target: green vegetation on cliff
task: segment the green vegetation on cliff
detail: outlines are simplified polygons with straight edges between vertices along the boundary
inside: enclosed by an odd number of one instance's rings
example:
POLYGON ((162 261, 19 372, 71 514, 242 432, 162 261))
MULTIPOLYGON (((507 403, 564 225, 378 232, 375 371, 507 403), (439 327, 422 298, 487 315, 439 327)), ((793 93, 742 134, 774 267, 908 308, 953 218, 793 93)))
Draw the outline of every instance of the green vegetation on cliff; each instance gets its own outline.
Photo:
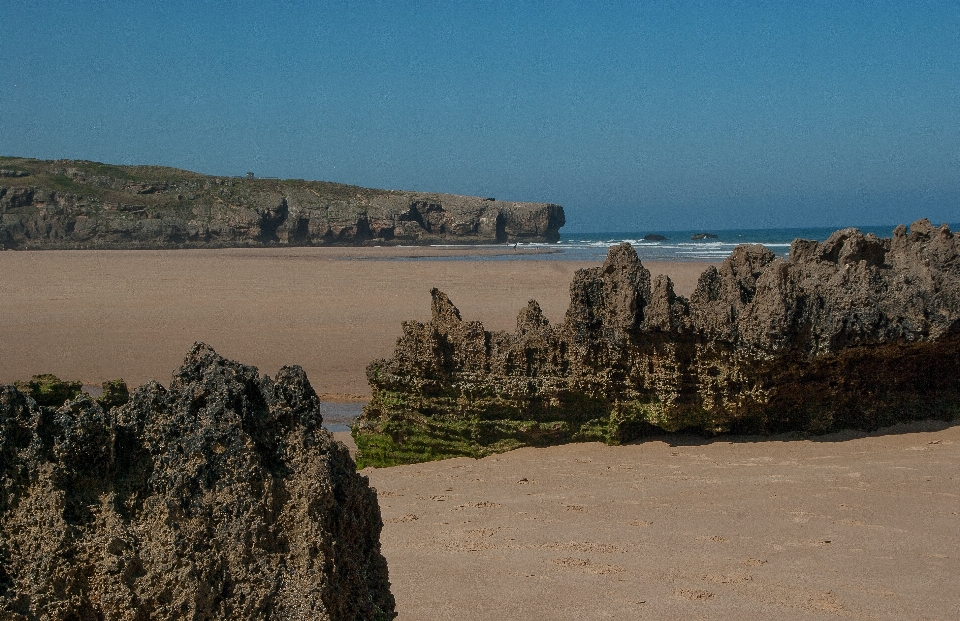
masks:
POLYGON ((561 206, 544 203, 517 203, 445 194, 372 189, 321 181, 206 176, 189 171, 153 166, 118 166, 85 161, 60 160, 50 161, 0 156, 0 249, 221 247, 287 245, 349 245, 407 243, 485 243, 517 240, 554 241, 565 220, 561 206))

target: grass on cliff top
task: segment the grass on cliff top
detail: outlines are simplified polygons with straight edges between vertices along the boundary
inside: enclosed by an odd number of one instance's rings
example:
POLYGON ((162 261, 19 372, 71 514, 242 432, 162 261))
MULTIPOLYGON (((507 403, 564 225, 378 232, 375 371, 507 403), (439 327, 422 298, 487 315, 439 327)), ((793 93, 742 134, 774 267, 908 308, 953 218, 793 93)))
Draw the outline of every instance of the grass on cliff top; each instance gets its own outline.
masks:
MULTIPOLYGON (((198 190, 201 195, 216 193, 227 187, 238 199, 256 192, 275 192, 283 194, 298 190, 309 194, 323 201, 344 201, 369 200, 378 196, 402 193, 394 190, 375 189, 332 182, 294 179, 245 178, 245 172, 238 172, 237 176, 210 175, 169 167, 145 165, 127 166, 80 160, 42 160, 0 155, 0 168, 30 172, 30 176, 0 178, 0 184, 11 186, 30 186, 83 196, 103 196, 108 190, 90 183, 93 178, 108 178, 121 183, 166 184, 172 186, 210 183, 210 188, 198 190), (85 177, 88 181, 78 181, 64 173, 69 169, 85 177)), ((109 196, 114 200, 119 199, 124 202, 141 201, 158 197, 120 191, 121 196, 109 196)))

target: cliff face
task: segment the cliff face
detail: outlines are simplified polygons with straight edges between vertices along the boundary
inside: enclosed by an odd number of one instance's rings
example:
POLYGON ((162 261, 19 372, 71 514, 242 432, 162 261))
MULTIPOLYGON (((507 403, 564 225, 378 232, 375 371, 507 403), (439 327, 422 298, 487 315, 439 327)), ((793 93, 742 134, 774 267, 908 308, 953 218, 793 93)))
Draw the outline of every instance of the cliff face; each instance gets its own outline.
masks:
POLYGON ((564 321, 555 327, 546 322, 534 300, 519 314, 516 333, 487 332, 479 322, 464 322, 445 294, 433 291, 433 316, 430 323, 406 322, 392 359, 372 362, 367 371, 374 395, 353 433, 361 450, 358 462, 372 464, 422 460, 451 455, 480 455, 521 446, 581 440, 627 441, 651 432, 687 429, 711 434, 727 432, 769 433, 796 430, 821 433, 842 428, 872 429, 908 419, 960 416, 960 240, 944 225, 936 229, 923 219, 883 240, 852 229, 837 231, 824 243, 796 240, 786 261, 761 246, 739 246, 721 266, 704 272, 690 300, 674 294, 669 278, 652 278, 628 243, 611 249, 603 266, 577 272, 571 287, 571 302, 564 321))
POLYGON ((11 249, 229 247, 235 246, 466 243, 499 243, 511 241, 556 241, 565 221, 562 206, 544 203, 516 203, 476 197, 369 189, 331 183, 294 180, 210 177, 180 170, 157 167, 114 166, 82 161, 45 161, 0 157, 0 247, 11 249))
POLYGON ((322 428, 317 397, 300 367, 283 367, 274 379, 259 376, 256 368, 223 359, 208 347, 197 343, 167 389, 154 382, 138 388, 125 404, 105 410, 84 394, 57 408, 41 406, 12 386, 0 386, 0 615, 4 619, 342 619, 393 619, 394 603, 378 541, 382 524, 374 490, 358 475, 345 447, 322 428))

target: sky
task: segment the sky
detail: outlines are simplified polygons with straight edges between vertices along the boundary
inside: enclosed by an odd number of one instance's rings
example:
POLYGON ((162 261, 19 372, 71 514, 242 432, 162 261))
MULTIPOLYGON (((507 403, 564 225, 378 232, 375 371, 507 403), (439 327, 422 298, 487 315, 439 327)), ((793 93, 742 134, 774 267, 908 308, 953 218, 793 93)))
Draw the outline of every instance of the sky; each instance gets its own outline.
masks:
POLYGON ((935 222, 960 222, 960 1, 586 2, 509 1, 365 2, 44 1, 0 0, 4 34, 0 41, 0 154, 47 159, 83 159, 119 164, 158 164, 215 175, 256 175, 333 181, 371 187, 476 195, 504 200, 554 202, 565 206, 568 232, 884 225, 928 217, 935 222))

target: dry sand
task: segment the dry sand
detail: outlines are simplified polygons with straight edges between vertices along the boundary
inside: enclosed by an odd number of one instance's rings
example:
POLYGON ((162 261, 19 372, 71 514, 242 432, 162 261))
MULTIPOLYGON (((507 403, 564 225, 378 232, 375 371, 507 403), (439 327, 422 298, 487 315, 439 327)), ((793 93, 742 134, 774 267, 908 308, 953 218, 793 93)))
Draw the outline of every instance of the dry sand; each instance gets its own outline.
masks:
MULTIPOLYGON (((514 255, 514 249, 402 248, 291 248, 167 251, 52 251, 0 252, 0 384, 46 372, 91 384, 122 377, 133 387, 153 378, 165 385, 194 341, 204 341, 226 357, 253 365, 272 376, 284 364, 301 364, 316 390, 336 399, 349 395, 370 396, 364 369, 374 358, 390 356, 405 319, 429 320, 431 287, 440 287, 458 305, 465 319, 483 321, 489 330, 515 330, 517 315, 531 297, 538 300, 550 321, 561 321, 569 301, 569 284, 576 269, 592 265, 565 261, 502 261, 396 260, 411 257, 438 257, 480 253, 514 255)), ((691 293, 705 264, 692 263, 650 263, 653 273, 666 273, 675 279, 677 293, 691 293)))
MULTIPOLYGON (((676 437, 620 447, 587 444, 521 450, 480 460, 460 459, 365 472, 378 491, 385 524, 382 540, 402 621, 493 619, 959 619, 960 611, 960 428, 929 423, 869 437, 843 435, 807 440, 708 440, 676 437)), ((404 256, 456 254, 464 250, 383 248, 184 251, 0 252, 0 384, 46 371, 92 383, 121 376, 134 385, 153 377, 165 384, 194 340, 205 340, 223 354, 273 374, 283 364, 302 364, 319 392, 368 395, 362 369, 373 358, 390 354, 403 319, 429 319, 431 286, 446 290, 467 319, 480 319, 491 329, 513 329, 516 315, 529 298, 537 298, 552 322, 563 318, 573 271, 586 265, 560 261, 393 261, 404 256)), ((690 294, 704 264, 650 264, 651 272, 670 274, 680 294, 690 294)))
POLYGON ((527 448, 478 460, 462 459, 366 471, 378 492, 385 525, 381 540, 402 621, 568 619, 719 619, 742 620, 795 619, 960 619, 960 427, 928 423, 913 427, 914 432, 857 438, 849 434, 794 441, 705 441, 699 438, 679 438, 618 447, 590 443, 540 449, 527 448))

